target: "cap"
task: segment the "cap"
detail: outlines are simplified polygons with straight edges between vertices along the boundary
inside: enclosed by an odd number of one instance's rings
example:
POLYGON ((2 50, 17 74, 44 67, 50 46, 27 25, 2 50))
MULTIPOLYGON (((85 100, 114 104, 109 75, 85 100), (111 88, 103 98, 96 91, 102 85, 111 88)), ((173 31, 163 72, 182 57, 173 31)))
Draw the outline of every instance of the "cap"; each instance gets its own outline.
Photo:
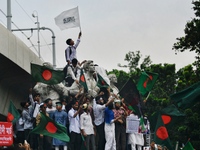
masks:
POLYGON ((61 105, 63 104, 59 101, 60 102, 56 102, 56 105, 61 105))
POLYGON ((117 103, 121 103, 121 100, 117 99, 115 99, 114 102, 117 103))
POLYGON ((43 102, 47 103, 52 99, 48 98, 43 102))
POLYGON ((97 96, 95 99, 96 101, 104 99, 100 96, 97 96))
POLYGON ((86 109, 88 105, 86 104, 87 103, 83 104, 82 108, 85 109, 86 109))
POLYGON ((40 106, 40 108, 44 106, 45 108, 46 106, 46 104, 44 103, 42 103, 38 106, 40 106))

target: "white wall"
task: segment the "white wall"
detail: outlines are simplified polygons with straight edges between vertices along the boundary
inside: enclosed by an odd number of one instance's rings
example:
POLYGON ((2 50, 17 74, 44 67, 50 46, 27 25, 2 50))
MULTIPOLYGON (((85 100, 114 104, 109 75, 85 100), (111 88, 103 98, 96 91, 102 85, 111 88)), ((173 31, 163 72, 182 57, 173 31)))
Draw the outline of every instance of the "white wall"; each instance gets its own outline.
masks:
POLYGON ((28 88, 30 87, 32 80, 31 81, 30 68, 30 63, 42 64, 43 63, 35 53, 34 53, 20 40, 11 32, 6 29, 5 27, 0 24, 0 54, 1 58, 0 63, 0 114, 7 116, 8 108, 11 99, 13 101, 14 105, 18 108, 20 108, 20 102, 25 101, 27 101, 26 97, 28 97, 28 88))
POLYGON ((11 32, 7 30, 4 26, 0 24, 0 53, 7 57, 8 58, 22 68, 29 73, 30 73, 30 63, 42 64, 42 62, 37 55, 33 52, 19 39, 11 32))

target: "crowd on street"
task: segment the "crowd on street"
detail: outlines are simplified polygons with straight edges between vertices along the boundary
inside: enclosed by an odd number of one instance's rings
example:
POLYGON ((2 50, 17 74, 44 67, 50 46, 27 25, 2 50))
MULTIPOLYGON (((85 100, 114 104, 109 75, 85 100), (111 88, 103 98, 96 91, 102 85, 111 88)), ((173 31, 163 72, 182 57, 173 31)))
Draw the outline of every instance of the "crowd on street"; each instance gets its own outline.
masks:
MULTIPOLYGON (((15 134, 16 132, 16 139, 15 143, 24 143, 24 139, 28 142, 33 150, 48 150, 53 149, 57 150, 61 149, 66 150, 68 149, 73 150, 81 150, 84 146, 88 150, 119 150, 136 149, 136 145, 134 143, 130 143, 130 138, 126 132, 126 120, 127 116, 134 115, 138 119, 133 113, 127 106, 123 99, 121 99, 116 95, 111 92, 109 88, 107 89, 107 93, 105 93, 105 90, 99 92, 98 96, 94 97, 91 97, 86 94, 81 92, 83 89, 81 88, 77 95, 73 96, 65 96, 59 101, 55 103, 55 108, 51 99, 41 100, 39 93, 35 93, 30 87, 29 94, 29 101, 21 102, 20 104, 23 110, 18 109, 21 115, 19 119, 16 123, 15 134), (66 133, 70 136, 70 142, 65 142, 51 137, 39 134, 30 133, 32 129, 36 127, 40 122, 41 114, 45 115, 49 117, 58 123, 63 125, 67 127, 66 133)), ((142 149, 142 145, 137 145, 138 149, 142 149)))

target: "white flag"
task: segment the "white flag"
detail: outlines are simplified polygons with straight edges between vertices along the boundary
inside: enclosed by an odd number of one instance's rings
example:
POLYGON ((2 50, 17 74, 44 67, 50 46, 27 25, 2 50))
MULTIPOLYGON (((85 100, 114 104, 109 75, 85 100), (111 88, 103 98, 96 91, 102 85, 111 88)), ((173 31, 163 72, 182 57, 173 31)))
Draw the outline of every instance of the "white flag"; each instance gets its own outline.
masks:
POLYGON ((78 7, 71 9, 63 12, 55 18, 55 24, 62 30, 70 28, 79 27, 80 27, 80 21, 79 16, 78 7))

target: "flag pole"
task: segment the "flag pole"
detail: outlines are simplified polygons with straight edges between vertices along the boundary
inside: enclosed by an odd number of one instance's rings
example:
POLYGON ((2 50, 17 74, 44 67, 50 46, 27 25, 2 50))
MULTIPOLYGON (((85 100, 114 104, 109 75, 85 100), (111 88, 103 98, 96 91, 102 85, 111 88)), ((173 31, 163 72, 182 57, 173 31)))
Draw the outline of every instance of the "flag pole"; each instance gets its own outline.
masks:
POLYGON ((125 86, 131 78, 129 78, 126 83, 125 83, 117 94, 119 94, 121 91, 125 86))
POLYGON ((179 142, 177 140, 175 150, 179 150, 178 149, 179 142))
POLYGON ((149 97, 151 93, 152 92, 149 92, 145 100, 147 100, 149 97))
POLYGON ((79 19, 79 22, 80 26, 79 27, 81 33, 81 29, 80 18, 78 6, 77 7, 79 19))

